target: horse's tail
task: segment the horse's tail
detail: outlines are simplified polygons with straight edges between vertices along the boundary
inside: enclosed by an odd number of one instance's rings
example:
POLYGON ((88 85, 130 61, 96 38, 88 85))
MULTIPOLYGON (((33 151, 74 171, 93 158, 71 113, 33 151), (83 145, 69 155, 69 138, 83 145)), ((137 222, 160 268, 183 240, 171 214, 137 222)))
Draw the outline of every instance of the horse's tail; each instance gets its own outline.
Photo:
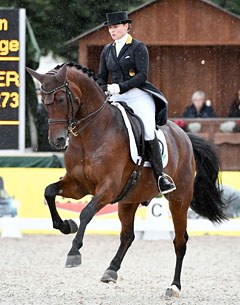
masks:
POLYGON ((191 208, 197 213, 202 216, 208 218, 210 221, 219 223, 227 218, 223 212, 225 205, 222 200, 222 192, 219 185, 219 172, 220 168, 219 161, 218 157, 216 153, 214 144, 213 144, 206 140, 192 134, 188 134, 189 137, 192 143, 196 165, 196 176, 194 182, 194 190, 193 199, 191 204, 191 208))

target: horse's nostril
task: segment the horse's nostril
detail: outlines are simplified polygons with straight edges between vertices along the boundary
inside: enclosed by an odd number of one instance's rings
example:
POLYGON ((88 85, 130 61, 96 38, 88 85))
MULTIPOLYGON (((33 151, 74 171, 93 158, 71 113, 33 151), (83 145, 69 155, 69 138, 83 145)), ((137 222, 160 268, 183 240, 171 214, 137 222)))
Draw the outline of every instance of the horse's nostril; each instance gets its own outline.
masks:
POLYGON ((62 148, 64 148, 66 143, 66 141, 65 137, 59 137, 56 139, 56 143, 55 143, 57 147, 62 148))

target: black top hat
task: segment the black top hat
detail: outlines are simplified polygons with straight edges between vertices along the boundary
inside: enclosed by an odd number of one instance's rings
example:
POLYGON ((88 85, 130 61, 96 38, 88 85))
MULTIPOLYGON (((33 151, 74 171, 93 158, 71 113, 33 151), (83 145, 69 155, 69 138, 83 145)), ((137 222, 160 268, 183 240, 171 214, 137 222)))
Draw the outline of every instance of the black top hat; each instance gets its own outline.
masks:
POLYGON ((118 24, 131 23, 132 23, 132 20, 130 19, 128 19, 128 12, 126 11, 122 11, 118 12, 108 13, 106 15, 107 21, 105 22, 104 23, 105 26, 109 26, 118 24))

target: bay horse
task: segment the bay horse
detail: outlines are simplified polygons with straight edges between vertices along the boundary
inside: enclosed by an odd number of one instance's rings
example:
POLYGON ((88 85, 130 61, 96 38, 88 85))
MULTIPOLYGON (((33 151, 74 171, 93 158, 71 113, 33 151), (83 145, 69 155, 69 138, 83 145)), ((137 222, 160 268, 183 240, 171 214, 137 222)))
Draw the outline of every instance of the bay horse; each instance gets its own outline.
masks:
MULTIPOLYGON (((66 267, 73 267, 81 265, 81 257, 80 250, 83 245, 83 239, 86 227, 97 212, 110 203, 114 202, 124 187, 135 167, 130 155, 128 134, 119 110, 108 102, 102 90, 94 80, 90 71, 82 66, 73 63, 69 63, 58 66, 44 75, 28 68, 27 71, 34 77, 41 82, 41 94, 43 103, 48 113, 49 121, 49 142, 59 149, 64 149, 68 140, 65 156, 66 175, 57 182, 45 187, 45 197, 49 207, 53 223, 53 227, 65 234, 77 232, 67 257, 66 267), (55 203, 56 194, 68 198, 79 199, 89 194, 93 195, 92 199, 80 214, 80 223, 79 228, 73 220, 62 220, 57 211, 55 203)), ((219 163, 214 147, 211 143, 196 136, 187 134, 173 122, 168 121, 166 125, 161 127, 166 137, 169 155, 169 160, 166 171, 174 180, 176 185, 176 190, 166 195, 172 216, 175 233, 174 243, 176 258, 175 272, 173 282, 166 292, 166 296, 179 296, 181 288, 180 276, 188 239, 187 228, 187 213, 190 206, 196 212, 214 222, 220 222, 225 219, 223 203, 221 199, 221 190, 218 183, 219 163)), ((134 223, 135 213, 139 205, 149 201, 158 195, 158 188, 151 168, 142 168, 141 175, 137 184, 127 198, 118 203, 118 214, 121 224, 120 245, 115 256, 101 278, 102 282, 116 282, 123 258, 134 239, 134 223)))

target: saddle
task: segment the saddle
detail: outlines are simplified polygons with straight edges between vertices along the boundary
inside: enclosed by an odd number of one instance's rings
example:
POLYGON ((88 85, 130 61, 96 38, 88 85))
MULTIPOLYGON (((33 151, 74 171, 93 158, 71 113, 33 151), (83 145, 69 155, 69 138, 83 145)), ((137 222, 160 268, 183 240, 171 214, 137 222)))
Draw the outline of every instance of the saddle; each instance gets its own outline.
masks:
POLYGON ((145 150, 144 131, 144 126, 140 117, 134 113, 133 109, 130 107, 124 102, 116 102, 119 104, 123 107, 128 117, 129 121, 131 125, 132 130, 135 140, 138 152, 138 154, 143 160, 145 157, 145 150))
MULTIPOLYGON (((135 168, 132 173, 123 189, 119 195, 115 199, 111 201, 112 204, 123 200, 128 196, 137 183, 140 176, 141 176, 141 172, 143 167, 151 167, 151 165, 146 158, 145 151, 144 130, 144 126, 142 120, 134 112, 125 102, 111 102, 111 106, 118 108, 122 115, 124 123, 128 132, 130 149, 131 158, 135 164, 135 168)), ((159 139, 159 145, 161 145, 161 150, 163 154, 164 149, 164 145, 159 139)), ((157 131, 160 132, 165 141, 165 138, 161 130, 157 131)), ((160 138, 157 133, 158 139, 160 138)))
MULTIPOLYGON (((139 164, 139 162, 143 161, 143 167, 151 167, 151 165, 145 154, 144 126, 140 117, 134 113, 134 111, 124 102, 111 102, 111 106, 118 108, 122 115, 124 123, 126 127, 128 133, 131 158, 135 164, 139 164)), ((168 156, 166 140, 164 134, 160 128, 156 125, 156 135, 158 139, 163 162, 163 166, 166 167, 168 160, 168 156)))

